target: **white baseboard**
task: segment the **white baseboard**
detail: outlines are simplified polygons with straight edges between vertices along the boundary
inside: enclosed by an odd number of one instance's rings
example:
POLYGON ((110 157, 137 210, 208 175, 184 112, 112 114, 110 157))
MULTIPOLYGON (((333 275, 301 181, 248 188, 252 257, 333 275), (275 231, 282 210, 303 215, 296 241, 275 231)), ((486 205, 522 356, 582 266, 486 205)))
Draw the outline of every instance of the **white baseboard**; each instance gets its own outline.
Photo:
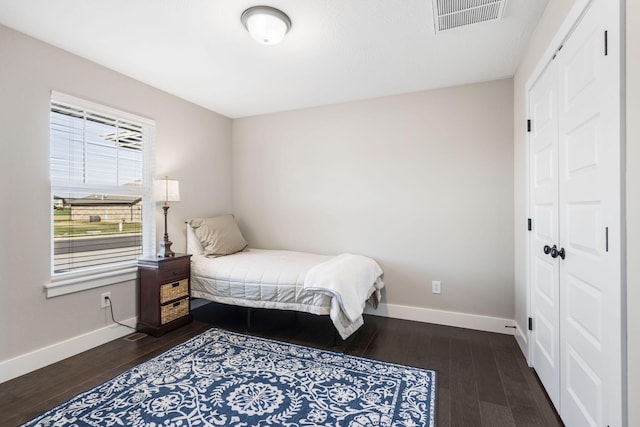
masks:
MULTIPOLYGON (((16 357, 5 361, 0 362, 0 383, 4 382, 46 366, 131 333, 131 329, 115 324, 107 326, 16 357)), ((480 315, 382 303, 375 310, 370 307, 366 308, 365 313, 373 315, 451 326, 511 335, 515 335, 521 348, 526 348, 526 337, 512 319, 507 319, 480 315), (520 341, 524 339, 524 345, 520 341)), ((133 317, 122 322, 134 327, 137 318, 133 317)))
POLYGON ((528 363, 529 363, 528 351, 528 334, 521 329, 516 322, 516 330, 515 337, 520 349, 528 363))
MULTIPOLYGON (((77 336, 31 352, 0 362, 0 383, 4 382, 54 363, 100 345, 127 335, 133 332, 131 329, 115 324, 111 325, 77 336)), ((135 327, 137 317, 133 317, 122 322, 122 323, 135 327)))
POLYGON ((464 328, 505 334, 510 335, 515 335, 515 320, 479 315, 415 307, 381 303, 376 310, 367 305, 364 313, 379 316, 430 323, 464 328))

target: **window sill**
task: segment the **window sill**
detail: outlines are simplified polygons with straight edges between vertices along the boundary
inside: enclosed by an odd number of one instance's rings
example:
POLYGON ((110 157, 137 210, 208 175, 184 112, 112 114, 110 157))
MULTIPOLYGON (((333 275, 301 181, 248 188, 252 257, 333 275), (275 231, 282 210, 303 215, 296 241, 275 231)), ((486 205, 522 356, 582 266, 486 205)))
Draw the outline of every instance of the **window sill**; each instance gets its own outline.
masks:
POLYGON ((135 261, 117 265, 104 269, 96 269, 88 271, 59 274, 51 278, 51 283, 44 286, 47 299, 55 297, 96 288, 137 279, 137 264, 135 261))

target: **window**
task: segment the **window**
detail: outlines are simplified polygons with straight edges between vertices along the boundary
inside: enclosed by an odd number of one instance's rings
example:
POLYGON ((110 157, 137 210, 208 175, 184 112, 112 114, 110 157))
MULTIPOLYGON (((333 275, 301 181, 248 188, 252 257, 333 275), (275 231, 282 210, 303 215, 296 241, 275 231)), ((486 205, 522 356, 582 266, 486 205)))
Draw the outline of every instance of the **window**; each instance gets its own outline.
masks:
POLYGON ((152 121, 62 94, 53 91, 50 108, 50 163, 52 222, 52 284, 47 286, 47 296, 53 296, 135 278, 136 259, 152 252, 155 246, 155 213, 151 197, 153 154, 155 126, 152 121))

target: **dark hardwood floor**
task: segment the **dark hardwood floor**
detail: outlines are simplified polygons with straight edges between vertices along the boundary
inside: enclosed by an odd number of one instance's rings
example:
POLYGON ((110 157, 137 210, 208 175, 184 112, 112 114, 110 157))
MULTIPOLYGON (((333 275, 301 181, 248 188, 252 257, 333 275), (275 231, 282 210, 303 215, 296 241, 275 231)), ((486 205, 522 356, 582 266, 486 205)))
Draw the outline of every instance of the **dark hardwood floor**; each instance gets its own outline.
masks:
POLYGON ((119 339, 0 385, 0 425, 5 427, 19 425, 138 364, 214 326, 234 331, 395 363, 436 370, 438 374, 438 426, 562 426, 535 374, 526 364, 525 360, 512 336, 470 330, 373 316, 365 316, 365 325, 347 340, 336 339, 328 317, 273 310, 252 310, 251 330, 247 332, 247 309, 211 303, 195 309, 193 323, 158 338, 150 337, 134 342, 119 339))

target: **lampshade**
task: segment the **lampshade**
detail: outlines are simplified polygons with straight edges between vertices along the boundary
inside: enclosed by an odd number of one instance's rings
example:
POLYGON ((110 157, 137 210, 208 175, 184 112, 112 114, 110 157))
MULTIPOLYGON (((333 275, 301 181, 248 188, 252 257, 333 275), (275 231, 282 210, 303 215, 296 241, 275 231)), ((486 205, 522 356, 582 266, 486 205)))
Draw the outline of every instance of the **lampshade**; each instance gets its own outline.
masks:
POLYGON ((154 185, 154 200, 157 202, 180 202, 179 185, 179 180, 162 179, 160 180, 155 180, 154 185))
POLYGON ((280 43, 284 38, 285 34, 291 29, 291 20, 285 13, 277 9, 267 6, 254 6, 244 11, 241 17, 241 21, 252 37, 261 44, 272 45, 280 43))

